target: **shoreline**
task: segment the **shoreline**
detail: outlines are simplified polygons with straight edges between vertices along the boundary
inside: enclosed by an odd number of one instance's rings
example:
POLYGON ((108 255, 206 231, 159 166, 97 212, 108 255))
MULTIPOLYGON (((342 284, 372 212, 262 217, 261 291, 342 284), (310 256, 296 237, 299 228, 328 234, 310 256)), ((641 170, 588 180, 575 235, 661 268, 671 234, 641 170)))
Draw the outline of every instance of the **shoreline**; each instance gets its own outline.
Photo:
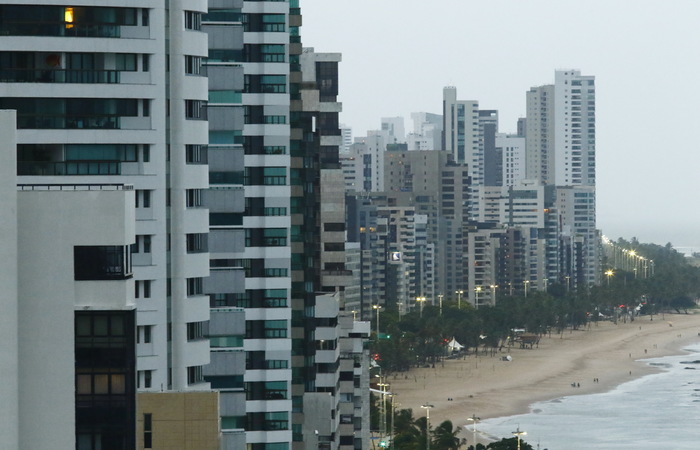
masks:
MULTIPOLYGON (((538 348, 528 349, 512 348, 489 356, 468 355, 460 359, 446 360, 436 363, 435 368, 414 368, 409 371, 388 375, 389 391, 396 394, 397 409, 412 409, 415 418, 421 417, 424 413, 420 406, 426 403, 433 404, 430 413, 433 426, 450 419, 455 427, 463 427, 468 424, 467 418, 474 416, 486 419, 529 413, 531 404, 574 395, 583 395, 609 391, 623 383, 661 370, 639 360, 643 359, 682 354, 684 346, 700 341, 700 314, 686 314, 665 314, 665 319, 658 315, 651 322, 648 316, 637 317, 635 321, 624 323, 600 322, 585 329, 543 336, 538 348), (502 361, 501 356, 512 355, 512 361, 502 361)), ((482 436, 480 442, 489 442, 488 436, 482 436)), ((462 430, 461 437, 472 435, 462 430)))

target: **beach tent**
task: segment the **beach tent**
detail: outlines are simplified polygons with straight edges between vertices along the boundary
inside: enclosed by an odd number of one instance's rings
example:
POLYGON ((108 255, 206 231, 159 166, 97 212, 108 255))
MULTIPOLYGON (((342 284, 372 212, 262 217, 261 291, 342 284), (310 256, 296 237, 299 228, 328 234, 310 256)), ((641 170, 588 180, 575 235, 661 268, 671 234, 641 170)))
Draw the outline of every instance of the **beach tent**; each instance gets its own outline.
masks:
POLYGON ((449 349, 453 351, 457 351, 462 349, 464 346, 458 343, 454 337, 453 338, 448 344, 447 343, 449 349))

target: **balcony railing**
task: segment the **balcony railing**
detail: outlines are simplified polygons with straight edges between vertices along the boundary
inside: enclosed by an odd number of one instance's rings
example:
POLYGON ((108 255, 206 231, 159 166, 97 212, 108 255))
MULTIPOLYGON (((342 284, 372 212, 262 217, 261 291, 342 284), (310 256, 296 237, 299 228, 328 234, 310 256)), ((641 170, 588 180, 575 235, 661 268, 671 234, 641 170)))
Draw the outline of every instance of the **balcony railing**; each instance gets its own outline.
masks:
POLYGON ((0 81, 5 82, 15 82, 60 83, 115 84, 120 82, 120 71, 114 70, 49 70, 27 69, 0 69, 0 81))
POLYGON ((120 37, 121 27, 117 25, 83 24, 49 23, 33 22, 35 23, 5 23, 0 30, 0 35, 15 36, 54 36, 77 37, 99 37, 116 38, 120 37))
POLYGON ((51 116, 29 115, 19 115, 17 119, 19 129, 119 129, 121 125, 120 122, 121 117, 117 116, 51 116))
POLYGON ((38 176, 61 175, 121 175, 121 162, 117 161, 70 161, 68 162, 18 162, 18 175, 23 176, 38 176))

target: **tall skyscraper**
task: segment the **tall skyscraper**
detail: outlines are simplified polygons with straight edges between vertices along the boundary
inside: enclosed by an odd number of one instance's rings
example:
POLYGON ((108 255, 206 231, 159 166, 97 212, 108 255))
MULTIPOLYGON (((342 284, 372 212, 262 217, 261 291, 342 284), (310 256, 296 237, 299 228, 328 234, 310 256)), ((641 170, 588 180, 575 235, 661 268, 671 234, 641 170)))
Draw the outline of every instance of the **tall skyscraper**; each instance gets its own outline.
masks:
POLYGON ((593 76, 582 76, 578 70, 558 70, 555 74, 555 84, 531 88, 527 95, 527 119, 526 123, 527 159, 527 176, 531 179, 537 179, 546 184, 553 184, 559 186, 595 186, 595 85, 593 76))
POLYGON ((467 165, 469 175, 471 179, 469 190, 468 220, 477 221, 483 219, 486 199, 484 186, 502 186, 502 164, 501 155, 495 144, 495 137, 498 131, 498 112, 494 110, 480 110, 478 102, 473 100, 466 101, 457 99, 456 87, 445 87, 443 91, 443 145, 445 150, 452 154, 455 162, 467 165))
POLYGON ((531 88, 527 95, 526 141, 526 173, 528 178, 536 180, 543 184, 556 186, 556 208, 561 217, 561 232, 576 249, 574 260, 579 260, 579 264, 568 264, 561 273, 580 286, 599 283, 600 277, 598 267, 598 234, 596 230, 595 193, 595 136, 595 82, 593 76, 582 76, 578 70, 560 70, 555 72, 555 84, 531 88))

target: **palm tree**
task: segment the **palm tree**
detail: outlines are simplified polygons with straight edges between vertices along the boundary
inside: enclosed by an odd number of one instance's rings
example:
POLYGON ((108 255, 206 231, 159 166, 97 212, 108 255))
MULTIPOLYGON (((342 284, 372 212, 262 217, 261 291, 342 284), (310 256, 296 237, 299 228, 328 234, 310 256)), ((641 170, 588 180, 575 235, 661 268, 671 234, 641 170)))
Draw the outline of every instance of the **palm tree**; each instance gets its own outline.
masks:
MULTIPOLYGON (((395 435, 394 439, 393 448, 396 449, 418 450, 424 448, 420 443, 421 434, 419 430, 416 426, 416 421, 413 415, 412 409, 401 409, 395 413, 394 420, 394 431, 395 435)), ((423 443, 426 441, 423 435, 423 443)))
POLYGON ((459 428, 454 429, 452 422, 448 420, 445 420, 432 431, 433 439, 431 445, 431 450, 457 450, 460 445, 460 439, 456 436, 461 432, 459 428))

